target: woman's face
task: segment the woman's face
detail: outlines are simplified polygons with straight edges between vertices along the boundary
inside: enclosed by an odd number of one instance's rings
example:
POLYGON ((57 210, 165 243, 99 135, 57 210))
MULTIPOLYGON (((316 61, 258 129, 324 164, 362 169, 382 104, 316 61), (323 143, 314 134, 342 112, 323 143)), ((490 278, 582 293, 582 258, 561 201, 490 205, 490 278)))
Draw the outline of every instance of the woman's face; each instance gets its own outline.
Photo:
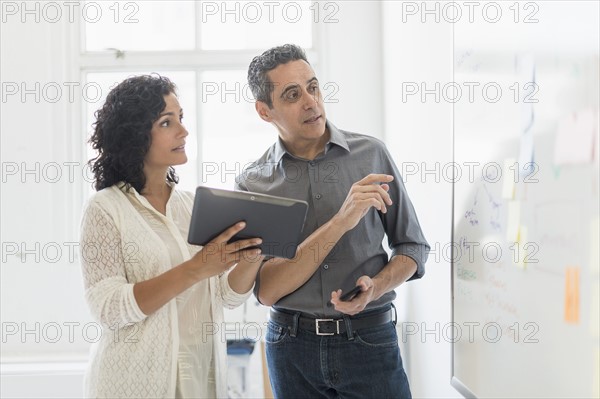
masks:
POLYGON ((159 117, 153 124, 151 132, 151 143, 150 148, 144 160, 145 167, 166 169, 170 166, 184 164, 187 160, 187 156, 185 152, 185 139, 188 133, 182 123, 183 116, 183 112, 175 95, 172 93, 164 96, 166 105, 159 117))

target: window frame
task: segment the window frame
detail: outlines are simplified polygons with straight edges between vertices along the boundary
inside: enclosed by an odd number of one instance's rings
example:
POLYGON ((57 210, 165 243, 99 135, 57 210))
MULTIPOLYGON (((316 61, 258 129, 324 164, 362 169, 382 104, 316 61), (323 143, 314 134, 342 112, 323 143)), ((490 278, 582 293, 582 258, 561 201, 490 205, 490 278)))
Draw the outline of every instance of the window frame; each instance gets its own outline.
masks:
MULTIPOLYGON (((196 98, 201 99, 202 88, 201 75, 205 71, 247 69, 249 60, 266 49, 222 50, 200 50, 201 11, 197 1, 195 1, 195 24, 196 44, 194 50, 163 51, 124 51, 121 55, 118 49, 103 51, 85 51, 85 22, 80 19, 70 24, 65 32, 68 50, 69 63, 67 75, 74 81, 82 83, 86 81, 86 74, 96 72, 121 72, 145 70, 193 71, 196 76, 196 98)), ((74 159, 81 160, 82 173, 86 173, 87 151, 89 144, 87 143, 89 127, 86 120, 86 104, 79 95, 75 98, 72 111, 68 117, 71 131, 80 133, 71 135, 72 139, 68 145, 74 159)), ((307 57, 315 69, 321 65, 320 59, 325 43, 327 24, 311 21, 312 47, 305 49, 307 57)), ((69 206, 72 219, 67 223, 79 233, 79 217, 83 204, 89 196, 91 182, 83 178, 78 187, 74 187, 71 196, 72 202, 69 206)), ((197 177, 200 178, 203 161, 201 147, 204 135, 201 124, 201 118, 197 116, 195 125, 190 130, 196 131, 197 155, 195 170, 197 177)), ((198 100, 197 109, 190 111, 202 115, 202 103, 198 100)))

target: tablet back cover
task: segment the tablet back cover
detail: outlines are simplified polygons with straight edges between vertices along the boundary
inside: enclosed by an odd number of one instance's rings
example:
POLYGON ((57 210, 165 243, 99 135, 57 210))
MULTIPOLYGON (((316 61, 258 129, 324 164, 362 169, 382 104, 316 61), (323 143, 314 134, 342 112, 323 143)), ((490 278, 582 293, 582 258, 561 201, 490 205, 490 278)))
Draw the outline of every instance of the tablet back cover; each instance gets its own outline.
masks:
POLYGON ((294 258, 305 220, 308 207, 307 203, 303 201, 248 192, 223 190, 200 186, 196 190, 196 194, 188 238, 188 243, 196 245, 206 245, 223 231, 239 221, 246 221, 246 227, 229 241, 233 242, 242 239, 256 237, 262 238, 263 242, 260 246, 263 255, 287 258, 294 258))

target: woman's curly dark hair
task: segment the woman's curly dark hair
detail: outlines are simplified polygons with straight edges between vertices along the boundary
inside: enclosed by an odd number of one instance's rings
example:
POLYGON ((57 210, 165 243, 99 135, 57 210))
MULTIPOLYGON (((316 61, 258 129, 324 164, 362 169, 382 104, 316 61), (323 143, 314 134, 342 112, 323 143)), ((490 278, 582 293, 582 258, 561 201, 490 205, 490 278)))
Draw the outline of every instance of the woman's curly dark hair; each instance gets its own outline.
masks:
MULTIPOLYGON (((176 86, 166 77, 156 74, 131 77, 125 80, 110 91, 103 106, 95 112, 96 121, 93 125, 94 131, 89 141, 93 149, 98 152, 98 156, 87 162, 95 176, 94 188, 98 191, 122 181, 126 183, 127 189, 133 186, 140 194, 147 181, 143 172, 144 159, 151 145, 151 132, 152 126, 166 106, 164 96, 172 93, 176 94, 176 86)), ((178 177, 171 166, 167 174, 167 181, 178 183, 178 177)))

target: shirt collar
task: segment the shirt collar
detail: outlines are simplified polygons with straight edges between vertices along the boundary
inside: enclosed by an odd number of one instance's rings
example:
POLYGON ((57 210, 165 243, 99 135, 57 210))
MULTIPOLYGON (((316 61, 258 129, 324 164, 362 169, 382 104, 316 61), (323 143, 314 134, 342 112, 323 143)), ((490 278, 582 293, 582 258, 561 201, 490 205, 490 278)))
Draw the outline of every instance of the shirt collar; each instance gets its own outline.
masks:
POLYGON ((346 138, 343 133, 340 132, 338 128, 331 123, 332 122, 327 121, 327 126, 330 132, 330 139, 328 143, 334 144, 341 147, 347 151, 347 152, 351 152, 347 142, 346 138))
MULTIPOLYGON (((326 126, 330 133, 330 138, 326 145, 325 149, 325 153, 327 153, 329 149, 329 145, 332 144, 336 145, 344 149, 348 152, 350 151, 347 141, 344 135, 327 119, 326 126)), ((283 142, 279 135, 274 148, 274 157, 276 162, 279 162, 286 153, 293 157, 293 155, 287 151, 283 142)))

